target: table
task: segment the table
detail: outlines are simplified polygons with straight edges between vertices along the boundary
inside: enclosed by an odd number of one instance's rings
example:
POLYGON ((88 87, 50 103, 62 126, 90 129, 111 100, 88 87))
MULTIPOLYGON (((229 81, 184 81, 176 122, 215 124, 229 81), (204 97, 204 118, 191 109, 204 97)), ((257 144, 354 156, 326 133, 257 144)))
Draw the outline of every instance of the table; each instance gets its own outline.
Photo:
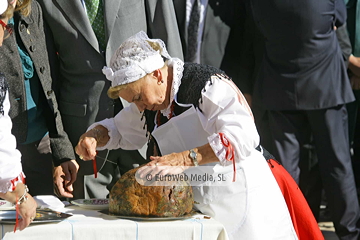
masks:
POLYGON ((203 215, 198 214, 189 219, 170 221, 137 221, 121 219, 101 213, 96 210, 83 209, 77 206, 64 207, 62 212, 74 215, 60 222, 52 223, 33 223, 28 227, 22 231, 13 232, 14 225, 10 224, 1 224, 1 236, 3 240, 22 240, 20 239, 29 240, 82 240, 84 239, 89 240, 93 239, 100 240, 122 239, 127 240, 214 240, 228 240, 227 233, 222 224, 211 218, 206 220, 203 215))

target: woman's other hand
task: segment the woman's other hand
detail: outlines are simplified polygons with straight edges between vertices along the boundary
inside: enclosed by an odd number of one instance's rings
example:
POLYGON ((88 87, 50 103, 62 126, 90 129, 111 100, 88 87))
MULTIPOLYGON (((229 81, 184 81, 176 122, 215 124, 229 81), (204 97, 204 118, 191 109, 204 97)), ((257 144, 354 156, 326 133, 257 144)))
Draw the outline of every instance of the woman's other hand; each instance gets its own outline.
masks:
POLYGON ((27 186, 22 183, 18 183, 16 186, 15 190, 11 192, 9 191, 5 193, 0 193, 0 197, 14 204, 19 204, 17 205, 19 213, 21 217, 18 222, 17 229, 22 230, 24 229, 35 219, 36 215, 36 210, 37 206, 36 202, 33 198, 28 192, 27 186), (21 201, 21 204, 16 202, 21 201))
POLYGON ((36 202, 33 197, 29 194, 27 194, 27 200, 19 205, 19 214, 21 217, 21 219, 19 219, 18 228, 19 230, 23 230, 24 229, 35 219, 36 215, 36 210, 37 206, 36 202))
POLYGON ((79 155, 80 159, 85 160, 91 160, 95 158, 96 156, 96 147, 98 147, 105 146, 108 141, 109 141, 108 130, 104 127, 100 125, 99 125, 85 133, 81 136, 77 145, 75 148, 75 152, 79 155))
POLYGON ((139 174, 140 178, 143 178, 150 174, 154 176, 158 174, 162 175, 173 174, 177 174, 181 173, 188 168, 192 166, 192 160, 189 158, 188 153, 190 151, 185 151, 183 152, 177 153, 173 153, 166 155, 159 157, 161 156, 151 156, 150 158, 152 161, 145 165, 145 166, 141 168, 136 172, 139 174))

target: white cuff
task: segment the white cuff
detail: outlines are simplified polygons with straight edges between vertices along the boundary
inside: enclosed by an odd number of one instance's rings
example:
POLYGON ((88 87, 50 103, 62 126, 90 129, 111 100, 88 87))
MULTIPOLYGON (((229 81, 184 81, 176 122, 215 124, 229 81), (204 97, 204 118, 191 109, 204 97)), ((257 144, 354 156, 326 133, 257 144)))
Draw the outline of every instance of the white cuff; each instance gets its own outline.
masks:
POLYGON ((12 179, 4 179, 0 180, 0 192, 2 193, 11 192, 16 189, 15 188, 18 183, 24 183, 25 176, 23 172, 21 172, 18 176, 12 179))
POLYGON ((220 137, 218 133, 211 134, 208 138, 209 143, 215 154, 219 160, 221 165, 224 166, 226 166, 232 164, 231 162, 226 160, 226 149, 227 149, 222 143, 220 137))

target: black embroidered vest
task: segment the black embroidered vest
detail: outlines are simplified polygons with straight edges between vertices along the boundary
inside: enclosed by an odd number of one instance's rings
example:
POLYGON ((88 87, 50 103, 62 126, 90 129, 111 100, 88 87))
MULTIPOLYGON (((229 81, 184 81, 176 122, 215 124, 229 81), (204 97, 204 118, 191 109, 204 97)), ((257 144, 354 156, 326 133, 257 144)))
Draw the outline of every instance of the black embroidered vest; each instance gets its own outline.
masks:
MULTIPOLYGON (((225 75, 223 71, 211 66, 198 64, 194 63, 185 63, 184 68, 183 75, 177 96, 177 102, 185 104, 193 104, 195 108, 200 109, 198 104, 202 102, 201 95, 201 91, 206 91, 205 86, 209 80, 211 83, 211 76, 220 75, 230 80, 231 82, 231 79, 225 75)), ((155 118, 156 112, 154 111, 145 110, 146 124, 147 131, 150 133, 152 132, 155 126, 154 120, 155 118)), ((149 157, 154 155, 155 151, 161 155, 158 147, 154 138, 150 134, 148 143, 147 154, 147 158, 149 161, 149 157)), ((187 110, 187 108, 181 107, 175 103, 174 111, 174 115, 177 116, 187 110)), ((167 117, 161 115, 161 125, 168 121, 167 117)))

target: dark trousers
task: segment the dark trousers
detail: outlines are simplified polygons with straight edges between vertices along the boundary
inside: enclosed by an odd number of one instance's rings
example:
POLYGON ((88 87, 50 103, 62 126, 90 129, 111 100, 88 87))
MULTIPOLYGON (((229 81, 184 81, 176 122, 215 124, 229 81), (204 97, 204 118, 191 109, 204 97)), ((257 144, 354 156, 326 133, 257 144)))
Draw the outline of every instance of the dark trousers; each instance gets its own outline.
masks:
POLYGON ((358 114, 360 106, 360 90, 353 90, 354 95, 356 99, 355 101, 347 104, 347 108, 349 121, 349 138, 354 155, 353 156, 353 168, 355 175, 355 181, 358 189, 359 187, 360 189, 360 119, 358 116, 358 114))
POLYGON ((22 156, 21 160, 24 174, 25 172, 26 179, 26 184, 28 185, 30 194, 34 196, 39 195, 54 195, 53 174, 53 162, 51 150, 50 145, 50 140, 48 134, 40 140, 32 143, 21 145, 23 144, 18 144, 18 150, 21 152, 22 156))
MULTIPOLYGON (((314 216, 317 221, 319 221, 321 200, 322 194, 322 184, 320 176, 315 148, 313 145, 312 139, 308 139, 310 140, 302 146, 300 152, 301 153, 299 166, 301 172, 299 180, 299 186, 305 197, 314 216)), ((274 145, 269 125, 269 121, 268 110, 266 110, 260 105, 253 104, 252 109, 255 119, 255 121, 260 138, 260 144, 271 153, 273 153, 274 145)))
POLYGON ((323 186, 337 234, 340 239, 358 239, 359 233, 359 207, 351 162, 349 147, 347 113, 345 105, 339 106, 327 109, 303 111, 269 111, 269 124, 275 145, 274 154, 276 158, 280 160, 283 165, 298 183, 300 179, 300 160, 304 145, 313 137, 314 144, 318 158, 319 170, 323 186))
POLYGON ((265 110, 261 105, 253 103, 252 107, 251 111, 252 110, 254 117, 257 130, 260 136, 260 142, 261 146, 271 153, 275 152, 273 151, 274 147, 273 140, 271 133, 269 125, 269 117, 268 110, 265 110))

